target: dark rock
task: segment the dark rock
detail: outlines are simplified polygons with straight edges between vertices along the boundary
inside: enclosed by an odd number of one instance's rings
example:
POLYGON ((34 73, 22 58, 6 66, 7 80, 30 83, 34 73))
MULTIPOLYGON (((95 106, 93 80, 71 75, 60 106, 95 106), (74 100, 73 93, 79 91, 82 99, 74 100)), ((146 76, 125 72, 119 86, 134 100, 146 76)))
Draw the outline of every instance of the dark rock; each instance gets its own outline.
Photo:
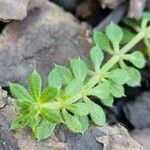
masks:
POLYGON ((0 19, 5 20, 20 20, 24 19, 27 15, 27 7, 29 3, 30 0, 0 0, 0 19))
POLYGON ((127 118, 130 122, 135 128, 143 128, 150 127, 150 110, 149 112, 150 106, 150 92, 146 92, 144 93, 138 97, 135 101, 131 102, 130 102, 124 107, 124 111, 127 118))
POLYGON ((140 129, 133 130, 130 134, 133 138, 143 146, 144 150, 149 150, 150 148, 150 128, 147 128, 143 129, 140 130, 140 129))
POLYGON ((34 6, 34 0, 30 5, 33 9, 28 13, 28 17, 22 21, 15 21, 7 25, 4 30, 2 35, 0 37, 0 85, 7 86, 9 82, 14 82, 25 83, 27 75, 36 68, 41 74, 45 81, 47 80, 47 76, 52 67, 54 63, 59 64, 66 64, 68 61, 68 57, 77 57, 81 56, 81 57, 85 58, 86 54, 85 48, 86 48, 88 44, 90 45, 86 39, 86 35, 85 34, 86 30, 79 24, 71 14, 65 12, 56 5, 51 3, 46 0, 44 0, 38 5, 34 6))
POLYGON ((119 125, 114 125, 116 126, 96 127, 91 126, 88 131, 87 131, 83 134, 72 134, 68 132, 64 131, 61 127, 58 131, 58 136, 61 141, 67 143, 68 149, 69 150, 91 150, 124 150, 128 149, 143 150, 142 146, 140 145, 135 141, 131 138, 127 130, 123 127, 119 125))

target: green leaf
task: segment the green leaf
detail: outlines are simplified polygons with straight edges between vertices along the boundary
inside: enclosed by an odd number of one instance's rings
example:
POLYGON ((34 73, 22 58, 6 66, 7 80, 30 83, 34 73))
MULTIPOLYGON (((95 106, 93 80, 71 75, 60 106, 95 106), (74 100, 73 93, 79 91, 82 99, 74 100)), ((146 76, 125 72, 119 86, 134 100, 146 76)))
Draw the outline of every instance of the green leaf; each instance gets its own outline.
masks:
POLYGON ((62 85, 62 81, 60 76, 56 69, 54 69, 49 73, 48 77, 48 81, 49 87, 52 87, 60 89, 62 85))
POLYGON ((84 133, 88 128, 89 124, 89 120, 87 116, 80 116, 76 115, 75 117, 78 119, 81 124, 81 132, 84 133))
POLYGON ((125 28, 122 29, 123 33, 123 37, 121 43, 122 44, 126 44, 131 41, 131 39, 136 35, 127 29, 125 28))
POLYGON ((40 101, 39 99, 40 103, 45 103, 50 101, 54 101, 56 97, 58 94, 58 92, 56 88, 49 87, 45 89, 42 93, 40 97, 40 101))
POLYGON ((149 20, 150 22, 150 12, 149 11, 145 11, 142 16, 144 17, 142 18, 149 20))
POLYGON ((62 112, 64 119, 65 123, 70 130, 75 133, 78 133, 82 131, 81 123, 79 121, 76 117, 71 115, 70 115, 64 108, 62 112))
POLYGON ((65 67, 60 65, 56 65, 55 69, 58 73, 60 77, 63 84, 65 85, 69 83, 72 79, 73 78, 71 73, 70 70, 65 67))
POLYGON ((40 75, 34 70, 32 74, 29 75, 28 82, 29 90, 34 100, 36 101, 40 98, 41 92, 42 81, 40 75))
POLYGON ((101 64, 104 59, 104 57, 103 53, 99 47, 97 46, 92 48, 90 53, 91 59, 94 65, 96 73, 97 72, 101 69, 100 68, 101 64))
POLYGON ((96 96, 101 99, 107 99, 110 95, 110 86, 109 82, 103 82, 105 83, 101 83, 97 86, 92 89, 92 94, 96 96))
POLYGON ((111 42, 115 45, 115 44, 119 44, 121 41, 123 37, 123 33, 121 28, 117 25, 113 23, 112 23, 106 27, 106 34, 111 42))
POLYGON ((128 55, 126 56, 128 56, 127 60, 131 62, 132 64, 138 68, 140 68, 140 69, 144 67, 146 63, 144 56, 141 52, 137 51, 133 52, 132 54, 128 55))
POLYGON ((112 53, 112 49, 111 49, 108 37, 103 33, 102 32, 98 32, 94 31, 94 36, 93 34, 94 42, 97 46, 98 45, 99 48, 103 50, 109 52, 107 53, 112 53))
POLYGON ((10 84, 10 90, 12 94, 17 100, 17 101, 22 102, 26 102, 33 101, 32 97, 31 96, 26 89, 22 86, 18 84, 10 84))
POLYGON ((87 73, 88 70, 86 65, 82 59, 78 58, 79 59, 71 59, 70 61, 70 65, 72 69, 76 79, 81 80, 79 81, 84 81, 85 77, 86 79, 87 73))
POLYGON ((136 69, 132 67, 127 67, 125 68, 128 74, 129 78, 128 83, 127 81, 127 85, 132 86, 130 87, 140 86, 141 80, 141 76, 140 72, 136 69))
POLYGON ((45 119, 43 120, 39 123, 38 130, 38 135, 39 133, 38 138, 39 140, 43 140, 47 138, 52 134, 54 130, 56 125, 51 123, 50 121, 49 123, 49 121, 45 119))
POLYGON ((124 91, 124 87, 121 85, 116 84, 112 82, 111 83, 111 93, 114 97, 119 98, 123 97, 124 95, 125 97, 124 91))
POLYGON ((65 89, 66 94, 71 97, 75 96, 76 95, 80 92, 83 85, 82 82, 78 81, 80 80, 74 79, 67 85, 67 87, 65 89))
POLYGON ((101 99, 101 102, 105 105, 109 107, 112 107, 113 105, 114 98, 111 96, 110 96, 106 99, 101 99))
POLYGON ((59 110, 50 109, 46 108, 41 108, 41 112, 42 116, 48 120, 50 122, 54 124, 57 124, 61 122, 61 118, 59 110))
POLYGON ((25 127, 25 126, 28 122, 28 117, 26 116, 19 116, 19 117, 13 120, 12 120, 10 129, 13 130, 17 130, 18 131, 24 127, 25 127))
POLYGON ((124 24, 130 27, 136 31, 139 32, 140 31, 140 27, 139 22, 133 19, 127 18, 126 17, 123 21, 124 24))
POLYGON ((106 117, 104 112, 102 108, 98 105, 92 102, 91 100, 87 99, 85 100, 87 104, 88 104, 91 109, 90 115, 93 121, 96 125, 103 126, 106 124, 106 117))
POLYGON ((81 102, 77 102, 79 103, 73 104, 67 107, 67 109, 73 113, 78 115, 81 116, 85 116, 89 114, 90 113, 90 109, 89 105, 86 105, 88 104, 81 102))
POLYGON ((122 69, 119 68, 115 69, 111 71, 110 71, 108 75, 110 79, 114 81, 116 83, 120 85, 122 85, 126 83, 129 79, 128 73, 127 73, 125 69, 122 69))

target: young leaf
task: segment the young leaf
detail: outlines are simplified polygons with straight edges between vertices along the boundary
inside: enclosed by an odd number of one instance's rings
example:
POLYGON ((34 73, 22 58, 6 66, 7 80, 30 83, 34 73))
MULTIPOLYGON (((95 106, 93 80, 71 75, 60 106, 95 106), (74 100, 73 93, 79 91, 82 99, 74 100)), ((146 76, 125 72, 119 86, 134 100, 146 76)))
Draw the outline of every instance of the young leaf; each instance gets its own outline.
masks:
POLYGON ((17 101, 22 102, 26 102, 33 101, 32 97, 31 96, 26 89, 22 86, 18 84, 10 84, 10 90, 12 94, 17 100, 17 101))
POLYGON ((110 79, 114 81, 116 83, 120 85, 122 85, 126 83, 129 79, 128 73, 127 73, 125 69, 122 69, 119 68, 115 69, 109 72, 109 74, 108 74, 110 79))
POLYGON ((92 89, 92 94, 96 96, 101 99, 107 99, 110 95, 110 86, 109 82, 103 82, 105 83, 101 83, 97 86, 92 89))
POLYGON ((87 116, 81 116, 75 115, 75 116, 79 121, 81 124, 81 132, 84 133, 88 128, 89 124, 89 120, 87 116))
POLYGON ((88 104, 81 102, 77 102, 79 103, 73 104, 67 107, 67 109, 71 111, 71 112, 80 116, 85 116, 89 114, 90 113, 90 109, 89 105, 86 105, 88 104))
POLYGON ((62 85, 62 81, 60 76, 56 69, 54 69, 49 73, 48 77, 48 81, 49 87, 52 87, 60 89, 62 85))
POLYGON ((39 133, 38 138, 39 140, 43 140, 47 138, 52 134, 54 130, 56 125, 49 122, 49 121, 45 119, 43 120, 39 123, 38 130, 38 135, 39 133))
POLYGON ((94 38, 93 36, 95 45, 98 45, 99 48, 103 50, 109 52, 107 53, 112 53, 112 49, 111 49, 108 37, 103 33, 102 32, 98 32, 94 31, 94 38))
POLYGON ((28 116, 19 116, 19 117, 13 120, 12 120, 10 129, 13 130, 17 130, 18 131, 24 127, 25 127, 25 126, 28 122, 28 116))
POLYGON ((76 95, 80 92, 83 85, 82 82, 78 81, 80 80, 74 79, 67 85, 67 87, 65 89, 66 94, 71 97, 75 96, 76 95))
POLYGON ((127 81, 127 85, 131 86, 132 87, 139 86, 141 82, 141 76, 140 72, 136 69, 132 67, 127 67, 125 68, 127 72, 130 79, 127 81))
POLYGON ((130 40, 131 42, 131 39, 136 35, 127 29, 125 28, 122 29, 123 33, 123 37, 121 43, 122 44, 127 44, 130 40))
POLYGON ((101 50, 98 46, 96 46, 92 48, 90 53, 91 59, 94 65, 96 73, 97 72, 100 70, 100 66, 104 58, 103 52, 101 50))
POLYGON ((41 112, 42 116, 48 120, 50 122, 54 124, 57 124, 61 122, 61 118, 59 110, 50 109, 46 108, 41 108, 41 112))
POLYGON ((63 84, 65 85, 69 83, 72 79, 72 75, 70 71, 70 70, 65 67, 60 65, 56 65, 55 69, 58 73, 60 77, 63 84))
POLYGON ((40 75, 34 70, 32 74, 30 76, 29 74, 28 82, 29 90, 34 100, 36 101, 40 98, 41 92, 42 81, 40 75))
POLYGON ((144 57, 142 53, 138 51, 133 52, 132 54, 126 55, 128 56, 127 60, 131 62, 132 64, 138 68, 140 68, 140 69, 144 67, 146 62, 144 57))
POLYGON ((125 97, 124 92, 124 87, 121 85, 119 85, 115 83, 111 82, 111 93, 114 97, 119 98, 123 97, 124 95, 125 97))
POLYGON ((112 107, 113 106, 113 102, 114 100, 113 96, 110 96, 106 99, 101 99, 101 102, 105 105, 109 107, 112 107))
POLYGON ((77 59, 71 59, 70 61, 70 65, 72 69, 76 79, 80 81, 84 81, 85 77, 86 79, 88 69, 87 68, 86 63, 85 65, 84 61, 79 58, 77 59))
POLYGON ((112 23, 106 27, 106 34, 111 42, 115 45, 115 44, 119 44, 121 41, 123 37, 123 33, 121 28, 117 25, 113 23, 112 23))
POLYGON ((39 103, 40 102, 41 103, 45 103, 50 101, 54 101, 58 93, 57 89, 55 88, 54 88, 49 87, 45 89, 42 93, 40 97, 39 103))
POLYGON ((62 112, 65 123, 70 130, 75 133, 81 132, 82 128, 81 129, 81 124, 78 119, 74 116, 70 115, 64 108, 62 112))

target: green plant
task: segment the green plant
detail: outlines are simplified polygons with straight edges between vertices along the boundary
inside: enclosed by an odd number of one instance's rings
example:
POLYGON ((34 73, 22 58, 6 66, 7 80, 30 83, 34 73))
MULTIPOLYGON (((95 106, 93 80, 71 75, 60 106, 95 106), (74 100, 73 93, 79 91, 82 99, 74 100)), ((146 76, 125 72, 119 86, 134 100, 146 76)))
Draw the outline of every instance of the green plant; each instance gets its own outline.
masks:
POLYGON ((75 133, 83 133, 88 128, 89 122, 88 116, 90 116, 92 121, 98 126, 102 126, 106 124, 106 118, 105 113, 102 107, 91 100, 90 96, 94 96, 98 97, 102 104, 112 108, 114 98, 120 98, 125 96, 123 84, 126 84, 132 87, 140 85, 141 80, 141 76, 138 70, 144 67, 146 62, 143 55, 140 51, 136 51, 128 53, 137 43, 143 39, 148 38, 149 40, 150 28, 147 21, 150 21, 150 13, 144 13, 141 27, 136 36, 135 34, 130 41, 122 41, 129 34, 124 32, 118 25, 111 23, 106 29, 106 33, 98 32, 94 32, 94 40, 95 46, 91 49, 90 55, 94 68, 93 70, 89 69, 85 62, 81 58, 74 59, 70 59, 70 64, 71 70, 61 65, 55 65, 55 68, 49 73, 48 80, 49 86, 42 91, 42 83, 40 75, 35 71, 28 77, 28 91, 22 86, 18 84, 10 84, 10 88, 12 95, 16 98, 19 114, 17 119, 13 120, 10 129, 19 130, 27 125, 32 128, 35 137, 41 140, 46 138, 53 133, 55 126, 61 123, 65 124, 69 130, 75 133), (110 53, 110 59, 105 62, 104 57, 104 52, 110 53))

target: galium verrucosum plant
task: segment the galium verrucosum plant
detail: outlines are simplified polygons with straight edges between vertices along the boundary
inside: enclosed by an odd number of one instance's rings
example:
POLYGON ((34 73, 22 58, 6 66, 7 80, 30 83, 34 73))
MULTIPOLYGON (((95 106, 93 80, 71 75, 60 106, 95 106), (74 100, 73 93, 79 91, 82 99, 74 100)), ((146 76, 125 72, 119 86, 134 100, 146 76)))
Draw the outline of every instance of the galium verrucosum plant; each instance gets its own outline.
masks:
POLYGON ((145 13, 142 20, 141 27, 137 34, 133 36, 131 40, 126 42, 123 45, 123 39, 127 36, 120 26, 113 23, 107 26, 105 33, 99 32, 94 32, 94 47, 90 50, 90 55, 93 67, 92 71, 83 60, 79 58, 70 59, 70 69, 67 68, 61 65, 55 65, 55 68, 49 73, 48 80, 48 86, 42 91, 42 81, 40 75, 35 71, 28 77, 28 91, 22 86, 18 84, 10 84, 10 88, 12 95, 16 98, 16 102, 18 107, 18 117, 12 121, 11 129, 15 130, 19 130, 28 125, 32 130, 35 137, 39 140, 45 139, 51 135, 56 126, 61 123, 65 124, 69 130, 75 133, 82 133, 89 127, 89 117, 97 126, 104 126, 106 123, 106 118, 105 113, 102 107, 91 100, 88 96, 95 96, 105 105, 112 108, 114 98, 120 98, 125 96, 123 84, 126 84, 132 87, 139 86, 141 81, 141 76, 138 70, 139 69, 143 68, 146 62, 143 55, 140 51, 134 51, 129 53, 137 43, 146 38, 149 39, 150 27, 148 23, 150 20, 150 13, 145 13), (110 59, 105 62, 104 59, 104 52, 106 52, 110 55, 110 59))

